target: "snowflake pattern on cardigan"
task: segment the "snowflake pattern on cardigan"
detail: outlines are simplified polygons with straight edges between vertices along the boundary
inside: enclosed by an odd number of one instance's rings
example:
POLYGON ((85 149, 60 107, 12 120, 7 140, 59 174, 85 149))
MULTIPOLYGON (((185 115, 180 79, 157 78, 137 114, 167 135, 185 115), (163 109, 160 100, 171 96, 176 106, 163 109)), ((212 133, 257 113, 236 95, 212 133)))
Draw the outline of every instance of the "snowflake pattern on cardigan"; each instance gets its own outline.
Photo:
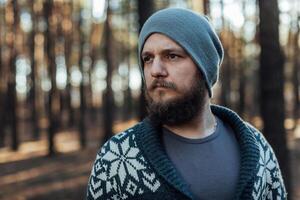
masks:
POLYGON ((257 130, 255 128, 248 124, 249 128, 254 132, 256 138, 259 143, 259 149, 260 155, 257 173, 256 176, 256 180, 254 183, 254 189, 252 195, 253 199, 257 200, 261 199, 262 200, 283 199, 287 199, 287 194, 284 187, 284 184, 281 173, 278 167, 279 166, 276 158, 272 148, 267 142, 263 135, 257 130))
POLYGON ((154 193, 161 185, 155 173, 151 170, 149 170, 148 164, 137 147, 134 138, 134 134, 129 133, 134 130, 130 129, 115 136, 105 144, 101 150, 97 155, 91 175, 90 180, 90 184, 87 192, 95 199, 101 197, 101 199, 107 199, 103 197, 111 197, 111 199, 128 199, 137 194, 141 195, 147 190, 148 190, 154 193))

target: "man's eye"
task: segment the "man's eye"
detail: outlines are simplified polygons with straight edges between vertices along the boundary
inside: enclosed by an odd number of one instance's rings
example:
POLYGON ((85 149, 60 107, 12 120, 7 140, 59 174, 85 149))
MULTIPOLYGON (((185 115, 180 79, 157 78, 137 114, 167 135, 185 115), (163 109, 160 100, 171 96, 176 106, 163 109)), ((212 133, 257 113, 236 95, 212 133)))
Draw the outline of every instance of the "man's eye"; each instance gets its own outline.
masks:
POLYGON ((150 56, 146 56, 142 58, 143 62, 145 63, 149 63, 151 61, 151 57, 150 56))
POLYGON ((168 59, 173 60, 179 58, 179 56, 175 54, 168 54, 167 58, 168 56, 168 59))

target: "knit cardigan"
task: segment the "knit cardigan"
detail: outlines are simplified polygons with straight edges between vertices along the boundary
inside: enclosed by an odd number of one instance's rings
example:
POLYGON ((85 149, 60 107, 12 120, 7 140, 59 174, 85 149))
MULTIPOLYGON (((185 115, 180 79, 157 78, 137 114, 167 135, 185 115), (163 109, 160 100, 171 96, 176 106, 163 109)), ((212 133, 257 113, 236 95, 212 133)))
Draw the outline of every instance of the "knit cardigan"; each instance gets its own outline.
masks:
MULTIPOLYGON (((112 199, 126 199, 173 200, 196 199, 191 192, 186 182, 179 176, 178 172, 168 157, 162 144, 160 131, 156 128, 152 126, 148 118, 129 129, 112 137, 110 140, 105 143, 98 153, 90 175, 87 191, 87 199, 101 199, 105 200, 112 199)), ((275 155, 271 147, 261 133, 249 124, 243 121, 237 114, 230 110, 220 106, 212 105, 211 108, 213 113, 231 126, 234 131, 238 141, 240 149, 241 162, 239 176, 239 180, 237 185, 234 199, 250 200, 251 199, 286 199, 287 196, 280 169, 275 155)))

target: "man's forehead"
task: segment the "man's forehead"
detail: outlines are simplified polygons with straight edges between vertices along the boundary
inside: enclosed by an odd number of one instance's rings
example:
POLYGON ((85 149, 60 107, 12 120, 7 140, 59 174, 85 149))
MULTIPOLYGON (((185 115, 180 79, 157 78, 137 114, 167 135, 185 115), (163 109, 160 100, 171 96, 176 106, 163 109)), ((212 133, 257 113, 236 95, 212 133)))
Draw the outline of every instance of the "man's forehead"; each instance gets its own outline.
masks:
POLYGON ((183 50, 183 48, 173 40, 167 36, 163 34, 159 33, 153 33, 147 38, 143 47, 142 52, 144 52, 154 50, 160 48, 158 49, 165 50, 171 50, 169 49, 176 50, 183 50))

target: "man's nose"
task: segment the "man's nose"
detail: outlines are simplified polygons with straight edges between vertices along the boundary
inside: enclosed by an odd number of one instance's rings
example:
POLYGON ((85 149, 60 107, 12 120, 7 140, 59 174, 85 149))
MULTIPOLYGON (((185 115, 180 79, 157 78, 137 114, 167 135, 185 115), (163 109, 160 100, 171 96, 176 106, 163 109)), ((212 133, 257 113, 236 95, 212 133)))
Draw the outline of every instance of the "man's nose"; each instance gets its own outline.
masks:
POLYGON ((160 58, 159 57, 155 57, 157 58, 154 58, 151 69, 151 75, 154 77, 163 77, 167 75, 167 71, 164 64, 160 58))

